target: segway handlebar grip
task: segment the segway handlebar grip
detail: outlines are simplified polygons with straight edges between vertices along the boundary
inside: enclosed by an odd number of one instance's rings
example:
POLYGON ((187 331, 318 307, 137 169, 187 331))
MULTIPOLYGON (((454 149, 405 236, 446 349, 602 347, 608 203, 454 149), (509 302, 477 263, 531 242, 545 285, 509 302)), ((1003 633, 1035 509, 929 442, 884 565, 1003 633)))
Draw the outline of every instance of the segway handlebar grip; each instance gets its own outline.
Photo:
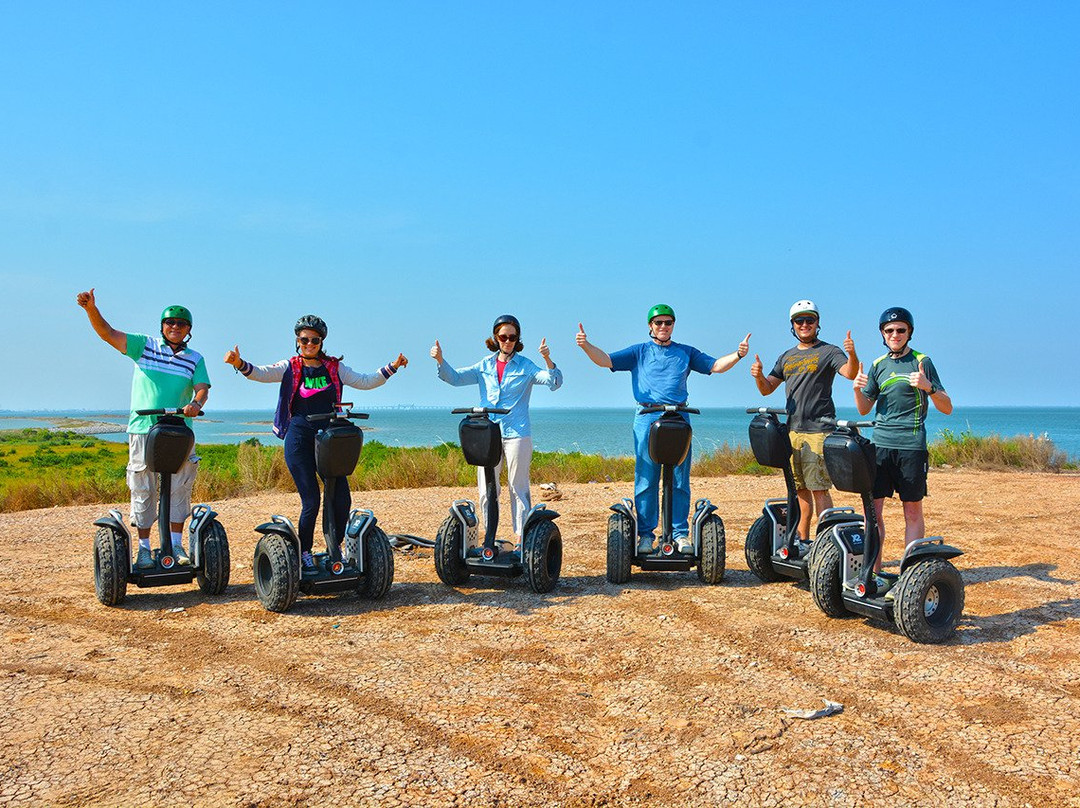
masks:
POLYGON ((451 411, 451 414, 509 414, 510 410, 503 408, 472 407, 470 408, 456 408, 451 411))
POLYGON ((692 408, 682 404, 655 404, 643 406, 637 414, 642 415, 657 412, 679 412, 691 414, 700 414, 700 409, 692 408))
POLYGON ((832 422, 840 429, 863 428, 872 428, 876 425, 874 420, 864 421, 839 419, 832 422))
POLYGON ((750 407, 746 409, 746 414, 771 414, 779 416, 788 414, 786 409, 763 407, 750 407))
MULTIPOLYGON (((136 410, 135 413, 141 416, 164 415, 169 415, 184 416, 183 408, 159 408, 155 409, 136 410)), ((200 410, 197 414, 197 416, 203 416, 204 412, 200 410)))

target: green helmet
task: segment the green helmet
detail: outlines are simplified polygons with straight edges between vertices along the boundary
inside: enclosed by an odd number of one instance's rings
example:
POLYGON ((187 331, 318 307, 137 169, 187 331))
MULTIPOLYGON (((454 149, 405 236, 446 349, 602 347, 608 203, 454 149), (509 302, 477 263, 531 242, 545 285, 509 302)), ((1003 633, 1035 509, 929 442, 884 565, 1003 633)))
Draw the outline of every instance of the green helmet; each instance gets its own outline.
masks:
POLYGON ((665 304, 656 304, 648 312, 647 322, 651 323, 654 318, 660 315, 669 315, 674 321, 675 317, 674 310, 669 306, 665 304))
POLYGON ((190 310, 185 307, 178 305, 172 305, 165 308, 162 313, 160 318, 162 322, 167 319, 172 318, 179 319, 183 319, 187 321, 189 325, 192 325, 192 318, 190 310))

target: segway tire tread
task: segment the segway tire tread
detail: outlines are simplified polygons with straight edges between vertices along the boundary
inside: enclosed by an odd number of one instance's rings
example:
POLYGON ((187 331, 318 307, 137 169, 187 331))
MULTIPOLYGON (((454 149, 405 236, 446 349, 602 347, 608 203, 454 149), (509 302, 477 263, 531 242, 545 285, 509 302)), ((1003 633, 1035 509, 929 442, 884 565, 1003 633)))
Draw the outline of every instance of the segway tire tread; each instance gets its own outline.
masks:
POLYGON ((94 568, 95 576, 95 592, 98 599, 104 606, 115 606, 121 604, 126 597, 127 576, 130 559, 125 557, 126 544, 122 536, 110 528, 102 527, 96 532, 94 544, 95 562, 94 568))
POLYGON ((959 572, 949 561, 941 558, 932 558, 908 567, 897 582, 894 601, 894 619, 898 628, 908 638, 918 643, 932 644, 944 642, 952 636, 962 615, 964 603, 964 584, 959 572), (925 611, 927 596, 932 588, 937 588, 937 608, 930 616, 925 611))
POLYGON ((385 597, 391 588, 394 577, 394 564, 393 553, 388 538, 381 528, 374 526, 364 535, 364 573, 357 588, 358 595, 363 599, 376 600, 385 597))
POLYGON ((533 592, 541 594, 553 591, 560 577, 562 558, 562 546, 561 533, 557 525, 548 518, 534 524, 523 538, 523 549, 522 560, 526 579, 533 592))
POLYGON ((464 532, 459 521, 456 516, 450 515, 441 525, 435 538, 434 558, 437 575, 443 583, 450 586, 458 586, 464 584, 469 580, 471 573, 465 563, 462 553, 464 538, 464 532))
POLYGON ((201 567, 196 574, 197 582, 203 593, 216 596, 222 594, 226 588, 230 579, 231 561, 227 535, 223 526, 215 519, 211 522, 208 534, 202 545, 201 567))
POLYGON ((635 549, 634 545, 635 537, 631 535, 631 522, 624 514, 614 513, 609 516, 608 523, 607 548, 607 564, 606 575, 608 582, 615 584, 625 584, 631 579, 631 567, 635 549))
POLYGON ((763 582, 768 583, 779 581, 782 577, 773 567, 771 559, 772 555, 772 521, 762 514, 751 526, 746 538, 744 547, 746 560, 749 570, 763 582))
POLYGON ((813 542, 808 560, 808 580, 813 601, 824 614, 834 618, 847 616, 849 612, 844 606, 842 590, 842 570, 843 556, 836 542, 830 538, 822 536, 813 542))
POLYGON ((299 564, 295 550, 290 541, 277 534, 266 534, 260 538, 256 546, 253 567, 257 596, 265 609, 275 612, 285 612, 294 604, 298 594, 300 579, 299 564))
POLYGON ((704 521, 701 526, 700 557, 697 567, 697 575, 702 582, 711 585, 716 585, 722 582, 726 569, 726 537, 725 530, 721 517, 712 512, 704 521))

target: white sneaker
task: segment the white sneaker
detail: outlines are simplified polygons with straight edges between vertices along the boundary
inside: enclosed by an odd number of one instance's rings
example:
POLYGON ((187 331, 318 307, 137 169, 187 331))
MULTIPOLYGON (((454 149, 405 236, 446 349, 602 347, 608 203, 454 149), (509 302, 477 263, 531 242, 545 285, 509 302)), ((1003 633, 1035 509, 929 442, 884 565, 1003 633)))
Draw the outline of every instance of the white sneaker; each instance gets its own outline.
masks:
POLYGON ((191 560, 187 553, 180 542, 175 542, 173 545, 173 557, 178 565, 186 566, 191 564, 191 560))
POLYGON ((682 554, 692 555, 694 551, 694 546, 692 541, 687 537, 681 537, 676 539, 677 551, 682 554))

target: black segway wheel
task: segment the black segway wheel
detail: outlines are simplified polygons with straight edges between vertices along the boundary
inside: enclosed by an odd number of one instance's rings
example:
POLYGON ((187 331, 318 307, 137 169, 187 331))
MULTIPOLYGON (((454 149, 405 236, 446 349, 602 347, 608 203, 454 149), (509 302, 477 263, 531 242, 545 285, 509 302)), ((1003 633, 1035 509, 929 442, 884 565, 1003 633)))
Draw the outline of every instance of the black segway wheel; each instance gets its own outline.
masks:
POLYGON ((612 513, 608 521, 607 550, 607 570, 606 575, 608 582, 616 584, 624 584, 630 580, 632 562, 635 552, 635 538, 632 534, 632 522, 626 515, 619 513, 612 513))
POLYGON ((808 580, 813 600, 820 610, 830 617, 842 617, 849 614, 843 603, 842 588, 842 571, 843 555, 838 543, 825 535, 815 540, 811 545, 811 549, 808 559, 808 580))
POLYGON ((96 534, 94 544, 94 564, 95 592, 99 601, 105 606, 116 606, 123 602, 126 596, 127 578, 130 565, 130 559, 125 540, 121 534, 111 528, 101 527, 96 534))
POLYGON ((964 584, 959 572, 949 561, 941 558, 930 558, 913 565, 904 571, 896 585, 894 600, 894 618, 897 626, 904 635, 915 642, 932 644, 944 642, 954 633, 962 614, 964 603, 964 584))
POLYGON ((436 536, 434 556, 436 571, 440 579, 447 585, 454 586, 462 585, 468 581, 471 574, 465 563, 463 556, 464 531, 461 523, 455 516, 451 515, 441 525, 436 536))
POLYGON ((725 529, 721 518, 713 512, 704 521, 701 526, 700 551, 700 557, 697 567, 697 574, 700 580, 711 585, 719 584, 723 579, 726 568, 726 540, 725 529))
POLYGON ((761 515, 752 525, 747 535, 744 548, 746 561, 750 571, 763 582, 767 583, 779 581, 782 577, 774 569, 771 562, 773 529, 772 522, 767 516, 761 515))
POLYGON ((560 529, 553 521, 545 519, 536 523, 528 530, 523 538, 523 551, 522 558, 525 576, 530 588, 536 593, 547 593, 554 589, 560 576, 563 551, 560 529))
POLYGON ((231 561, 227 536, 224 528, 216 519, 211 522, 201 549, 201 566, 196 573, 197 583, 204 594, 219 595, 226 589, 230 577, 231 561))
POLYGON ((394 562, 392 550, 386 535, 379 527, 374 526, 364 535, 363 560, 364 573, 357 588, 357 594, 364 599, 374 600, 384 598, 392 586, 394 575, 394 562))
POLYGON ((295 546, 285 538, 277 534, 266 534, 261 537, 256 545, 253 564, 253 575, 258 599, 267 610, 277 612, 287 611, 294 603, 298 594, 300 578, 299 563, 295 546))

